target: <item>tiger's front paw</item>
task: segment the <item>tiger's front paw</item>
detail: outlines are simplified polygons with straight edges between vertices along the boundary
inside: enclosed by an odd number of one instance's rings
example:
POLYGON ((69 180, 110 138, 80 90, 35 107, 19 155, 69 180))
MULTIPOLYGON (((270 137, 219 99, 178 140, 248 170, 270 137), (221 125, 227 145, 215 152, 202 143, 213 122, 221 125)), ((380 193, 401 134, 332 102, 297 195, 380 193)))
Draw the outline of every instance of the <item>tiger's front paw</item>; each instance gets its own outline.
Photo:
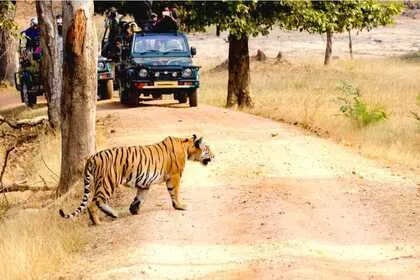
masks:
POLYGON ((173 203, 173 205, 174 209, 179 210, 186 210, 187 208, 185 204, 181 203, 173 203))

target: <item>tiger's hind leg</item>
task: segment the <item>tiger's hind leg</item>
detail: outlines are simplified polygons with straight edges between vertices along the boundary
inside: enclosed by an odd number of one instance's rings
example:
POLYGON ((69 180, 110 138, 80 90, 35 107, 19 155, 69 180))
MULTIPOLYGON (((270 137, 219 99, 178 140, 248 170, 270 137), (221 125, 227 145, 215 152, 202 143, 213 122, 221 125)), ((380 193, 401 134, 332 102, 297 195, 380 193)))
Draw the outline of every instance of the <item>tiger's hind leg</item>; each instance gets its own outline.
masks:
POLYGON ((132 203, 130 205, 129 210, 132 215, 137 215, 139 211, 140 207, 144 202, 147 194, 149 190, 149 188, 145 188, 137 187, 137 194, 134 199, 132 203))
POLYGON ((100 221, 97 212, 97 208, 98 208, 96 204, 94 203, 90 203, 88 207, 87 206, 88 210, 89 217, 93 224, 94 225, 99 225, 100 223, 100 221))
POLYGON ((105 202, 101 200, 95 200, 96 206, 103 212, 107 215, 113 218, 118 218, 118 214, 105 202))

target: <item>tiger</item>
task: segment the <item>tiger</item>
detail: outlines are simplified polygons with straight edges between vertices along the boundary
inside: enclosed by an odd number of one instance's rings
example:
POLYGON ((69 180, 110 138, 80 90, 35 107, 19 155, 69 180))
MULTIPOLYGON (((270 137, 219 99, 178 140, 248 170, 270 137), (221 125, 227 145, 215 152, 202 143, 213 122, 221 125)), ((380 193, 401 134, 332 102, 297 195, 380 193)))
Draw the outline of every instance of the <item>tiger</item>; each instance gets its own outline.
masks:
POLYGON ((84 192, 80 206, 71 213, 66 215, 61 208, 58 213, 65 219, 76 218, 86 207, 90 218, 93 225, 99 225, 100 221, 97 211, 99 209, 108 216, 118 219, 118 214, 110 207, 108 203, 113 193, 120 184, 137 188, 137 193, 129 207, 130 214, 138 215, 140 207, 143 203, 151 185, 165 182, 171 199, 173 208, 177 210, 186 210, 186 205, 179 199, 181 177, 185 166, 186 160, 197 161, 206 166, 214 157, 208 145, 205 144, 203 138, 199 138, 194 134, 191 138, 166 137, 163 141, 152 145, 140 146, 116 147, 99 151, 87 159, 84 170, 84 192), (93 193, 92 201, 88 203, 91 193, 93 193))

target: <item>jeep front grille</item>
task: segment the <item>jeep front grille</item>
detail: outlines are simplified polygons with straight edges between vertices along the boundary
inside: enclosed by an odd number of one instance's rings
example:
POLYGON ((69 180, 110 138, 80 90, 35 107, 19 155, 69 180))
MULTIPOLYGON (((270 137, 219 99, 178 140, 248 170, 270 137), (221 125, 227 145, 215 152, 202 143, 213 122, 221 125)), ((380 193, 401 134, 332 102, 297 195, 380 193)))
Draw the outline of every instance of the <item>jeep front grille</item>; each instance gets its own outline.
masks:
POLYGON ((159 70, 153 72, 153 76, 155 80, 177 80, 181 77, 181 73, 180 71, 172 70, 159 70))

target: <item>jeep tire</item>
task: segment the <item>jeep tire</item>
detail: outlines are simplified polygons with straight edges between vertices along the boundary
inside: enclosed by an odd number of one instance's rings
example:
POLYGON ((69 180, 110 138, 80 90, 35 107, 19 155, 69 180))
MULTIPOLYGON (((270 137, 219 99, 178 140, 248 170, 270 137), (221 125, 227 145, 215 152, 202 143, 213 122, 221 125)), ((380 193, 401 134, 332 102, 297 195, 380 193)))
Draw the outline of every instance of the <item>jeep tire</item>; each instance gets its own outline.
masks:
POLYGON ((185 103, 187 102, 188 94, 189 93, 176 93, 175 95, 175 99, 179 101, 180 105, 181 103, 185 103))
POLYGON ((198 89, 193 89, 195 90, 190 91, 188 95, 189 95, 189 106, 192 107, 197 107, 198 103, 198 89))
POLYGON ((125 91, 127 94, 127 105, 131 107, 135 107, 139 105, 139 101, 140 101, 139 95, 135 90, 131 89, 125 91))
POLYGON ((127 105, 127 93, 126 95, 127 90, 125 89, 125 85, 119 81, 118 80, 119 87, 118 89, 119 93, 120 103, 124 105, 127 105))
POLYGON ((102 101, 103 100, 112 99, 113 91, 113 80, 101 80, 103 81, 99 81, 98 88, 98 95, 102 101))
POLYGON ((36 94, 30 92, 30 91, 26 82, 23 82, 21 86, 21 98, 23 102, 24 102, 26 106, 31 107, 37 103, 37 98, 36 94))

